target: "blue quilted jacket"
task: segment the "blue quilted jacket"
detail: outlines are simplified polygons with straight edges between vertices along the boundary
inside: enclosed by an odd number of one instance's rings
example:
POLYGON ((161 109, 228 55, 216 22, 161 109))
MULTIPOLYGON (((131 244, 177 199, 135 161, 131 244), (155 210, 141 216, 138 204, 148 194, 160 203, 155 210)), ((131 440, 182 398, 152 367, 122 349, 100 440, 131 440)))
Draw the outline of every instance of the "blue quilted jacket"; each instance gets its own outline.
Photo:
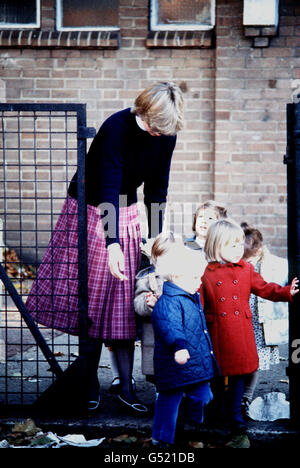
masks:
POLYGON ((173 283, 166 281, 163 287, 163 293, 157 302, 153 310, 151 317, 155 337, 154 360, 154 369, 156 380, 156 385, 159 392, 209 380, 213 378, 218 367, 213 352, 211 343, 198 293, 190 294, 173 283), (186 364, 182 365, 175 363, 174 354, 179 349, 188 349, 190 357, 186 364))

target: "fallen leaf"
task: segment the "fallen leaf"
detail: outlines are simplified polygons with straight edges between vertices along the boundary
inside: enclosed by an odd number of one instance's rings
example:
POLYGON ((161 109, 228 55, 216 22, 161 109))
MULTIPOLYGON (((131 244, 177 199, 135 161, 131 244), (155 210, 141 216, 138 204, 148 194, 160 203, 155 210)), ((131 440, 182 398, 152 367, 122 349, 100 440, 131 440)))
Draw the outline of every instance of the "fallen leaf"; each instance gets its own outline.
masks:
POLYGON ((32 419, 28 419, 23 423, 15 423, 15 424, 12 429, 12 433, 23 433, 27 435, 34 435, 41 430, 38 428, 37 427, 32 419))
POLYGON ((117 442, 121 442, 128 438, 128 434, 125 434, 118 436, 112 439, 113 441, 117 442))
POLYGON ((190 447, 198 449, 200 448, 204 448, 204 443, 200 441, 190 441, 189 444, 190 447))
POLYGON ((125 442, 131 444, 129 443, 133 443, 137 442, 137 438, 134 436, 132 436, 127 438, 123 441, 125 442))

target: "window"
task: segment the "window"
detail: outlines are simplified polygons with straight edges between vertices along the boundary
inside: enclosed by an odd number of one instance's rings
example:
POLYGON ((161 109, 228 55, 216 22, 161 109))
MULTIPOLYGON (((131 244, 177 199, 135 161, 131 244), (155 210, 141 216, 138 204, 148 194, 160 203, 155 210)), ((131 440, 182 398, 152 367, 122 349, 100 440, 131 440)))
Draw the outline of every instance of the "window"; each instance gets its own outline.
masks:
POLYGON ((5 0, 0 2, 0 29, 11 29, 40 28, 40 0, 26 0, 26 2, 23 0, 5 0))
POLYGON ((57 16, 57 30, 64 31, 82 31, 86 30, 91 31, 108 31, 119 30, 119 0, 56 0, 57 16))
POLYGON ((150 29, 153 31, 176 30, 176 31, 207 30, 213 29, 215 24, 215 0, 151 0, 150 29))

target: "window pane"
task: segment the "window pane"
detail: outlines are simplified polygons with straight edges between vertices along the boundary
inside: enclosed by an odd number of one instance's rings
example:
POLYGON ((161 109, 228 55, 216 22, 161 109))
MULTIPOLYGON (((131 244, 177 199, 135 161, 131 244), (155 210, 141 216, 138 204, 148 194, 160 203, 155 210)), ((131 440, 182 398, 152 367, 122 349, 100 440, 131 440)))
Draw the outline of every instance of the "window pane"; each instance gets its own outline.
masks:
POLYGON ((193 24, 212 25, 212 2, 209 0, 156 0, 157 16, 157 23, 162 25, 181 24, 191 25, 193 24))
POLYGON ((26 2, 23 0, 8 0, 0 2, 0 23, 23 24, 29 24, 37 22, 37 9, 36 0, 26 0, 26 2))
POLYGON ((62 0, 62 11, 63 15, 62 22, 62 27, 74 27, 78 28, 83 27, 117 26, 119 22, 119 16, 118 12, 119 4, 119 0, 62 0))

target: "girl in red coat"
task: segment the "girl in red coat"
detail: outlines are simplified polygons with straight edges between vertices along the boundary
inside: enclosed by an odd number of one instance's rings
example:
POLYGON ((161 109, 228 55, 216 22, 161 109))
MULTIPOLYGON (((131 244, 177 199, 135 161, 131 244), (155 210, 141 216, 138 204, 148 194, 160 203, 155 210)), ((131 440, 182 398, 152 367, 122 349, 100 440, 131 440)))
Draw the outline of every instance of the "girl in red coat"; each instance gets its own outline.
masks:
POLYGON ((244 252, 244 233, 239 225, 227 218, 213 223, 209 229, 204 249, 208 263, 202 279, 201 294, 204 305, 204 311, 215 354, 222 376, 228 376, 229 391, 225 393, 230 397, 226 409, 226 416, 237 430, 246 429, 241 413, 241 403, 243 392, 245 376, 258 369, 259 363, 252 323, 252 315, 249 303, 250 293, 272 301, 291 301, 293 296, 299 291, 297 278, 293 279, 291 285, 282 287, 275 283, 268 283, 256 272, 251 264, 242 260, 244 252))

